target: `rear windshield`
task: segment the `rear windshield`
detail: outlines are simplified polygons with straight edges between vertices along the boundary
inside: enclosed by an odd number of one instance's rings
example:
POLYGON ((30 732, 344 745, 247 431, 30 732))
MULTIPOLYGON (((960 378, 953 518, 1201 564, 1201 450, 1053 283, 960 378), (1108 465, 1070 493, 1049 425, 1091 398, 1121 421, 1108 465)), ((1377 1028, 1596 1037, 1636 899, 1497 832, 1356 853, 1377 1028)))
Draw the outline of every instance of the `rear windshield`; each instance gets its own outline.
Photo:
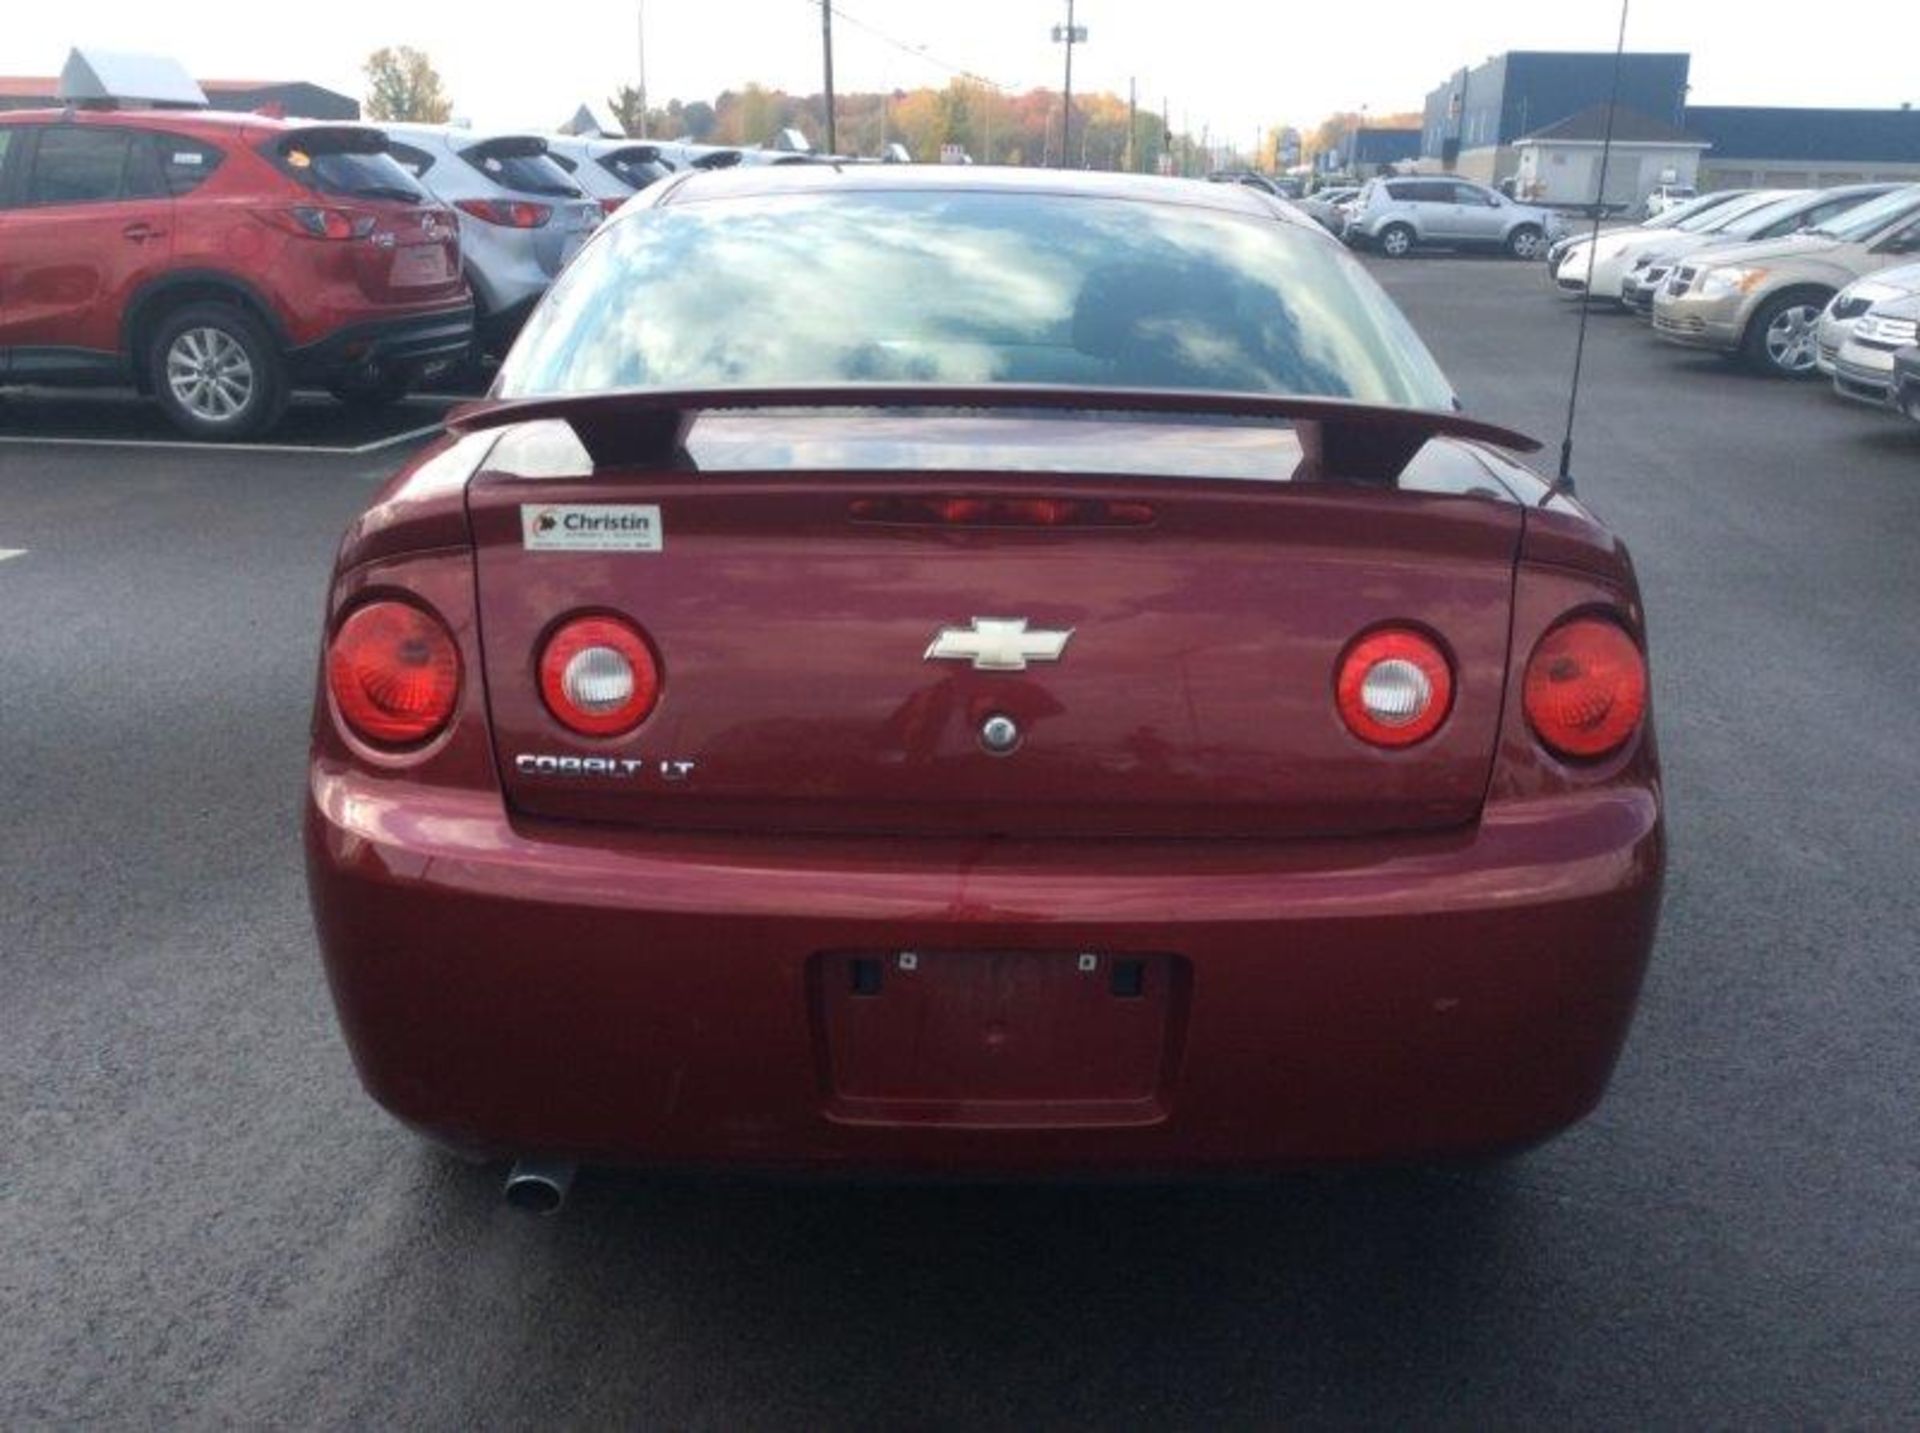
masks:
POLYGON ((557 197, 578 197, 581 192, 571 181, 567 173, 541 149, 496 145, 480 145, 461 151, 462 158, 496 184, 514 191, 557 197))
POLYGON ((1276 220, 1178 204, 1030 193, 880 191, 709 199, 657 207, 611 225, 565 272, 512 351, 498 383, 503 396, 589 392, 618 387, 717 387, 821 383, 1062 384, 1328 396, 1401 406, 1447 408, 1452 390, 1405 319, 1353 258, 1323 236, 1276 220))
POLYGON ((642 189, 673 171, 674 166, 658 156, 658 152, 650 147, 637 147, 612 151, 599 157, 599 164, 622 183, 636 190, 642 189))
POLYGON ((277 167, 320 194, 357 198, 382 198, 411 203, 421 202, 426 197, 408 173, 386 151, 386 139, 375 131, 349 132, 313 131, 305 134, 297 132, 272 141, 264 148, 277 167))

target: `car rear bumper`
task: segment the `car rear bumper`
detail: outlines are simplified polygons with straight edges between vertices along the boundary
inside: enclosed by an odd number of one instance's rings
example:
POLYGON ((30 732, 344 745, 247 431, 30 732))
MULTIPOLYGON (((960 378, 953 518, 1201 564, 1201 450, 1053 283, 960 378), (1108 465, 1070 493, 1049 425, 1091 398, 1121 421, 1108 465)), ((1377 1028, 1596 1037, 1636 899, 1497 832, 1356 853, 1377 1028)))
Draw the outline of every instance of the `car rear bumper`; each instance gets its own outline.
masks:
POLYGON ((318 342, 290 351, 289 360, 295 379, 323 380, 358 371, 393 371, 414 370, 467 355, 474 341, 474 307, 465 301, 457 306, 356 324, 338 330, 318 342))
MULTIPOLYGON (((1658 799, 1649 789, 1619 788, 1490 811, 1472 830, 1408 838, 1255 845, 715 837, 523 825, 490 793, 427 790, 321 763, 313 768, 305 821, 310 885, 324 959, 343 1027, 366 1088, 402 1121, 471 1153, 543 1153, 597 1161, 946 1170, 1157 1169, 1425 1157, 1528 1144, 1575 1122, 1599 1099, 1623 1040, 1655 931, 1663 855, 1658 799), (988 1102, 922 1097, 910 1072, 891 1093, 844 1087, 835 1067, 833 952, 875 953, 893 971, 900 952, 1055 952, 1059 960, 1147 958, 1180 988, 1165 998, 1163 1041, 1145 1087, 988 1102)), ((991 1045, 995 1020, 983 1016, 974 1037, 991 1045)))

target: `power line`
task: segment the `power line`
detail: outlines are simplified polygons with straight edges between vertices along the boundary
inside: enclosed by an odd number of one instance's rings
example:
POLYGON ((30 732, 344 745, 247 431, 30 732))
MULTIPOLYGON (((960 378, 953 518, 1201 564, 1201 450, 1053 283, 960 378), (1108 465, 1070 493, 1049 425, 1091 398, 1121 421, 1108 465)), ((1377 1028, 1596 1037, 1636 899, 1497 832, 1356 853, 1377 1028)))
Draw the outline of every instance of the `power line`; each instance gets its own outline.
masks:
MULTIPOLYGON (((850 14, 838 5, 831 5, 831 12, 834 17, 848 25, 911 57, 925 62, 965 80, 983 85, 1004 93, 1013 91, 1014 87, 1003 84, 961 65, 932 54, 926 47, 906 41, 850 14)), ((818 0, 806 0, 810 6, 818 0)))

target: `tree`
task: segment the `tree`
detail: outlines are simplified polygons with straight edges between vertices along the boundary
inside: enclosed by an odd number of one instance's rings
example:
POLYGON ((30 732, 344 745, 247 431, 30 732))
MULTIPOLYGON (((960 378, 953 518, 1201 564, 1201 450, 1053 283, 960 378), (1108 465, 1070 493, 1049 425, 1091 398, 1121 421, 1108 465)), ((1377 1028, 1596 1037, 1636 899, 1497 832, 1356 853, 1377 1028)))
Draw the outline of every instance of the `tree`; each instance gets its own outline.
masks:
POLYGON ((426 55, 410 46, 384 47, 372 53, 363 66, 369 87, 366 105, 367 118, 376 121, 405 121, 442 124, 450 118, 452 106, 443 89, 442 82, 426 55))
POLYGON ((717 123, 717 116, 713 105, 705 101, 693 101, 684 106, 680 115, 685 137, 696 142, 704 142, 712 135, 717 123))
POLYGON ((641 133, 641 94, 636 86, 620 85, 608 101, 608 108, 626 136, 635 136, 641 133))

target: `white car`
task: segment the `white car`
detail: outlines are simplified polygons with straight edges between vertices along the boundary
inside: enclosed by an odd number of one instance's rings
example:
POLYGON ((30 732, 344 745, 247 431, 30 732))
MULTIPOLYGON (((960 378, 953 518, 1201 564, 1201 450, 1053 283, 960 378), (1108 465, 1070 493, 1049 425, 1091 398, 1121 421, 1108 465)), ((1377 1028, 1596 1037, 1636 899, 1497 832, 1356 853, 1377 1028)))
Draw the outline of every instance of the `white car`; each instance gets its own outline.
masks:
POLYGON ((662 153, 661 145, 629 139, 582 136, 548 136, 548 158, 565 170, 576 186, 598 202, 608 215, 614 212, 635 193, 676 170, 676 164, 662 153))
POLYGON ((1788 190, 1763 190, 1749 192, 1736 200, 1695 213, 1670 228, 1658 224, 1632 229, 1619 229, 1600 235, 1597 242, 1592 239, 1578 240, 1565 248, 1552 271, 1555 288, 1569 299, 1599 299, 1618 303, 1622 296, 1622 282, 1640 255, 1663 248, 1677 233, 1718 232, 1748 213, 1765 207, 1795 192, 1788 190))
POLYGON ((1697 190, 1691 185, 1674 184, 1657 186, 1645 201, 1644 212, 1648 218, 1655 218, 1697 197, 1697 190))
POLYGON ((1839 395, 1878 405, 1892 402, 1893 351, 1920 339, 1912 338, 1914 306, 1920 299, 1920 263, 1878 271, 1850 284, 1838 292, 1822 314, 1817 336, 1816 366, 1833 381, 1839 395))

